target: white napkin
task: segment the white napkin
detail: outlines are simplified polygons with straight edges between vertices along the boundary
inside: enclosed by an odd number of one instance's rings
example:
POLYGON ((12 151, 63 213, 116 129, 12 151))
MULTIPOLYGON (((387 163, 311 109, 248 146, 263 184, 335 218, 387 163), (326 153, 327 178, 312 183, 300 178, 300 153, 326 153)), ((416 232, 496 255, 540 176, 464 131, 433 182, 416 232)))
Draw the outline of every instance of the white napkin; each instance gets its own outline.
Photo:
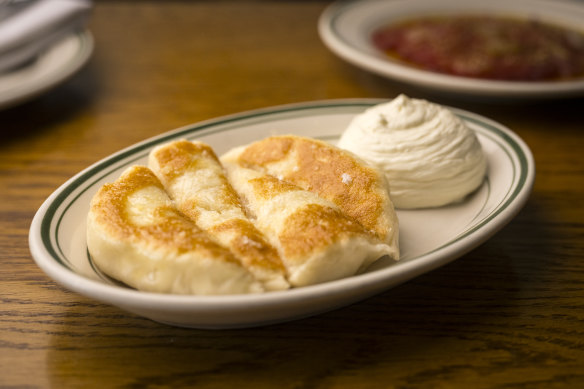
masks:
POLYGON ((85 27, 91 10, 92 4, 90 0, 4 0, 0 0, 0 17, 4 13, 6 17, 0 20, 0 73, 7 71, 33 58, 68 35, 85 27), (11 14, 11 2, 16 6, 11 14), (30 2, 27 6, 26 1, 30 2))

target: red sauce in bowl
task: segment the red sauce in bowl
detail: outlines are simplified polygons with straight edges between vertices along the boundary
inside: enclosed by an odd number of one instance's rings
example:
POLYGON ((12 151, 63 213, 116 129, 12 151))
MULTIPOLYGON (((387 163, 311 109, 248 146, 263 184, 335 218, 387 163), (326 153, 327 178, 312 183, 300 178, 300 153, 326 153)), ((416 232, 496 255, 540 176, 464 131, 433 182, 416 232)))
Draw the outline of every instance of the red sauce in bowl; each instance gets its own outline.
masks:
POLYGON ((390 56, 407 62, 422 69, 453 75, 486 79, 514 81, 535 81, 569 79, 584 76, 584 33, 535 21, 501 17, 471 16, 457 16, 455 17, 431 17, 401 22, 381 28, 373 33, 372 40, 375 46, 390 56))

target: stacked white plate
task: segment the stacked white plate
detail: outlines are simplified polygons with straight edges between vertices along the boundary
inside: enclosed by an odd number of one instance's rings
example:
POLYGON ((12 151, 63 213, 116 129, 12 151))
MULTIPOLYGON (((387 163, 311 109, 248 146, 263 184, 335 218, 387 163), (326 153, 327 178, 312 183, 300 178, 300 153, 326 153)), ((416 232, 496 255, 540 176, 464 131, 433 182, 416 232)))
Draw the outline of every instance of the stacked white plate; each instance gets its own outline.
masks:
POLYGON ((91 35, 85 28, 91 9, 91 2, 87 0, 0 0, 0 108, 5 108, 27 100, 61 83, 84 65, 93 51, 93 40, 91 35))

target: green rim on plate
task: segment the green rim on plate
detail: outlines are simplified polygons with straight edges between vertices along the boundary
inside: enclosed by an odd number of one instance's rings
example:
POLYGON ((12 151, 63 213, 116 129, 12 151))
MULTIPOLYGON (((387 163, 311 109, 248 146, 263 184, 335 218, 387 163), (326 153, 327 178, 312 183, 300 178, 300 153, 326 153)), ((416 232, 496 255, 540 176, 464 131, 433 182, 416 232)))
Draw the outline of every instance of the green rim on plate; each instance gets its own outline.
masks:
MULTIPOLYGON (((123 166, 128 166, 146 155, 153 146, 181 137, 193 139, 199 137, 203 131, 205 135, 225 131, 231 131, 237 128, 239 123, 270 121, 272 117, 285 115, 296 116, 302 116, 323 114, 322 110, 341 108, 345 110, 354 108, 355 114, 379 101, 356 103, 346 102, 319 103, 306 105, 288 106, 267 110, 256 111, 235 116, 186 127, 150 140, 104 160, 81 174, 67 184, 50 205, 42 221, 41 228, 42 241, 49 252, 60 264, 72 270, 71 266, 59 244, 59 227, 63 217, 69 208, 81 195, 92 187, 112 170, 117 170, 121 166, 112 166, 124 160, 123 166), (88 185, 83 189, 79 190, 83 185, 88 185)), ((513 137, 495 125, 475 115, 461 111, 454 112, 464 120, 480 126, 480 133, 498 143, 512 161, 516 156, 518 165, 513 164, 513 185, 499 206, 492 212, 451 241, 431 251, 431 253, 460 240, 484 226, 506 209, 515 200, 526 184, 529 171, 528 166, 528 158, 523 149, 513 137)))
MULTIPOLYGON (((536 174, 530 151, 520 138, 498 123, 469 112, 453 109, 454 113, 466 121, 488 148, 494 168, 481 188, 460 206, 439 208, 434 225, 442 225, 442 217, 453 215, 459 218, 452 230, 427 239, 411 233, 403 241, 418 248, 407 253, 400 262, 380 262, 379 266, 359 275, 321 284, 281 291, 250 295, 216 296, 183 296, 141 292, 125 286, 103 274, 95 267, 88 254, 85 239, 85 218, 91 197, 103 183, 113 180, 129 165, 146 161, 148 153, 154 146, 179 138, 207 141, 213 147, 223 148, 246 143, 271 134, 273 127, 277 132, 302 126, 298 134, 334 142, 352 117, 370 106, 387 101, 379 99, 353 99, 310 102, 275 107, 240 113, 186 126, 144 141, 105 158, 74 176, 53 193, 43 204, 33 219, 29 236, 31 251, 36 262, 53 279, 67 288, 96 300, 114 305, 154 320, 175 325, 199 328, 238 328, 284 321, 315 314, 361 300, 452 261, 481 244, 512 219, 528 198, 536 174)), ((397 211, 400 222, 400 245, 403 226, 407 231, 410 214, 397 211)), ((426 211, 416 214, 426 218, 426 211)))

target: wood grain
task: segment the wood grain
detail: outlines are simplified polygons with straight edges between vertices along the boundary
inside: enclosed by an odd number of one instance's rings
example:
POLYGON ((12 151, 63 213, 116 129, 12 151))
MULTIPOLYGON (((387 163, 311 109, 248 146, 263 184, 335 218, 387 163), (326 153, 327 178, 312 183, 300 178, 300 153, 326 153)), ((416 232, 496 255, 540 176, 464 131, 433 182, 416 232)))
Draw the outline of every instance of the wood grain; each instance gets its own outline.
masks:
POLYGON ((0 112, 0 388, 182 387, 295 388, 584 388, 584 127, 582 98, 522 103, 473 101, 440 96, 385 80, 345 64, 326 49, 316 33, 316 21, 328 1, 125 2, 97 0, 91 24, 97 48, 89 64, 66 83, 30 102, 0 112), (31 260, 27 238, 31 218, 47 196, 75 173, 108 155, 141 140, 187 124, 245 110, 293 102, 350 97, 394 97, 401 92, 483 114, 513 129, 527 142, 536 157, 537 173, 533 194, 516 219, 486 243, 451 264, 357 304, 306 319, 253 329, 210 331, 174 328, 144 319, 65 290, 47 277, 31 260))

